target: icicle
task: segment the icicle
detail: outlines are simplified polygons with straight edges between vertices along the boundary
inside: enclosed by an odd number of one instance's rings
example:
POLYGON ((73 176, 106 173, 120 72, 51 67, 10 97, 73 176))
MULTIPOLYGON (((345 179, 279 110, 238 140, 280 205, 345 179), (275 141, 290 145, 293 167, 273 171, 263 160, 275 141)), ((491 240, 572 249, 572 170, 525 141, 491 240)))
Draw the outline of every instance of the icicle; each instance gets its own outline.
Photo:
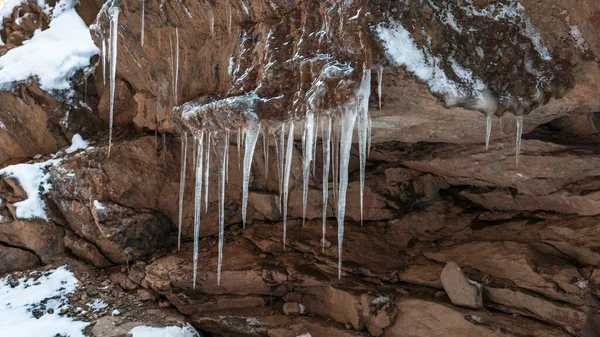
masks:
POLYGON ((141 45, 143 48, 144 44, 145 26, 145 0, 141 0, 141 45))
POLYGON ((174 99, 175 105, 178 105, 178 80, 179 60, 179 38, 178 29, 176 26, 175 30, 176 36, 176 57, 175 70, 174 95, 174 99))
POLYGON ((370 112, 368 114, 368 130, 367 149, 367 158, 371 157, 370 156, 370 152, 372 145, 372 118, 370 112))
POLYGON ((241 158, 241 132, 239 128, 238 127, 236 134, 237 151, 238 157, 238 168, 240 168, 241 158))
POLYGON ((282 212, 283 183, 284 179, 284 169, 285 147, 285 123, 281 123, 280 140, 274 139, 277 146, 277 155, 279 178, 279 204, 280 212, 282 212))
POLYGON ((182 225, 183 213, 183 204, 185 188, 186 173, 187 157, 187 132, 184 132, 181 138, 181 165, 180 180, 179 203, 179 216, 178 221, 179 219, 178 241, 178 251, 180 250, 181 244, 182 225))
POLYGON ((232 30, 232 12, 231 7, 228 2, 227 8, 228 6, 228 33, 231 34, 232 30))
POLYGON ((293 120, 289 122, 289 126, 287 143, 285 159, 285 169, 283 187, 283 206, 282 204, 283 212, 283 242, 284 250, 286 245, 287 225, 287 211, 289 191, 289 184, 292 160, 293 158, 294 127, 294 122, 293 120))
POLYGON ((517 136, 516 141, 516 163, 518 166, 519 162, 521 149, 522 142, 523 122, 523 116, 517 116, 515 117, 516 121, 516 132, 517 136))
POLYGON ((268 180, 268 176, 269 158, 269 149, 268 145, 269 141, 268 139, 269 131, 268 127, 264 127, 266 128, 262 130, 263 148, 264 154, 265 174, 265 184, 268 180))
POLYGON ((358 111, 358 126, 359 146, 360 168, 360 204, 361 226, 363 221, 363 210, 364 188, 365 174, 367 150, 368 126, 369 120, 368 105, 371 87, 370 88, 371 78, 371 73, 370 69, 364 69, 363 78, 358 93, 357 107, 358 111))
POLYGON ((309 181, 310 173, 311 162, 313 157, 313 146, 315 129, 314 122, 314 112, 307 112, 305 119, 305 124, 303 136, 303 162, 302 166, 303 172, 303 226, 304 226, 306 215, 306 207, 308 196, 308 185, 309 181))
POLYGON ((206 161, 206 165, 204 175, 204 181, 205 187, 204 185, 205 193, 205 212, 208 212, 208 206, 209 198, 208 200, 209 192, 209 184, 210 164, 210 160, 211 138, 211 134, 212 133, 208 132, 207 137, 206 161))
POLYGON ((202 176, 203 154, 204 132, 201 133, 199 138, 195 137, 195 143, 197 143, 197 150, 195 180, 195 191, 194 233, 194 241, 193 264, 193 289, 195 289, 196 285, 198 261, 199 247, 200 222, 201 212, 202 183, 202 176))
POLYGON ((116 76, 118 41, 118 19, 120 11, 118 7, 112 7, 109 12, 111 17, 110 52, 110 106, 109 129, 109 136, 108 157, 110 157, 111 148, 112 144, 112 134, 114 114, 114 106, 115 90, 116 76))
POLYGON ((247 135, 245 141, 244 168, 243 166, 243 183, 242 206, 242 214, 243 226, 245 229, 246 221, 246 217, 247 205, 249 189, 249 182, 252 162, 254 154, 256 144, 261 128, 261 123, 257 120, 253 120, 248 123, 247 128, 247 135))
POLYGON ((492 128, 492 117, 493 116, 490 115, 486 116, 486 138, 485 142, 486 146, 486 151, 487 151, 489 147, 491 134, 492 128))
MULTIPOLYGON (((328 202, 328 182, 329 178, 330 156, 331 145, 332 121, 331 117, 327 115, 327 121, 325 137, 322 138, 323 150, 323 178, 322 183, 323 195, 322 224, 322 251, 324 254, 325 244, 326 225, 328 202)), ((326 128, 322 128, 323 131, 326 128)))
POLYGON ((379 104, 378 106, 380 111, 382 108, 382 90, 383 72, 383 67, 380 67, 378 71, 378 93, 379 104))
POLYGON ((346 194, 348 183, 348 170, 351 146, 354 127, 357 115, 357 110, 352 107, 346 110, 341 116, 340 127, 339 174, 339 181, 338 204, 337 210, 338 230, 338 278, 341 279, 342 253, 344 230, 344 223, 346 200, 346 194))
POLYGON ((224 234, 224 214, 225 192, 225 185, 226 181, 227 167, 229 148, 229 130, 226 130, 224 142, 223 152, 220 172, 219 211, 219 229, 218 252, 217 282, 219 286, 220 284, 222 265, 223 254, 224 234))
POLYGON ((225 159, 225 175, 226 181, 228 184, 228 179, 229 173, 228 175, 229 169, 229 148, 230 134, 230 130, 228 129, 227 128, 225 133, 227 140, 226 139, 227 144, 227 149, 225 159))
MULTIPOLYGON (((332 161, 331 166, 332 164, 333 192, 333 197, 336 202, 338 198, 338 189, 339 167, 339 122, 337 119, 333 124, 332 137, 332 142, 331 147, 332 151, 332 161)), ((342 112, 344 111, 342 108, 342 112)))
POLYGON ((210 25, 211 37, 214 37, 215 27, 215 20, 213 11, 211 9, 210 16, 210 25))
POLYGON ((107 59, 106 50, 106 41, 103 37, 102 42, 102 67, 103 81, 103 85, 106 85, 106 57, 107 59))
POLYGON ((319 123, 319 117, 317 116, 314 123, 315 127, 315 129, 313 133, 313 142, 312 159, 311 157, 312 163, 312 173, 313 177, 315 175, 316 167, 316 151, 318 140, 318 133, 320 121, 319 123))

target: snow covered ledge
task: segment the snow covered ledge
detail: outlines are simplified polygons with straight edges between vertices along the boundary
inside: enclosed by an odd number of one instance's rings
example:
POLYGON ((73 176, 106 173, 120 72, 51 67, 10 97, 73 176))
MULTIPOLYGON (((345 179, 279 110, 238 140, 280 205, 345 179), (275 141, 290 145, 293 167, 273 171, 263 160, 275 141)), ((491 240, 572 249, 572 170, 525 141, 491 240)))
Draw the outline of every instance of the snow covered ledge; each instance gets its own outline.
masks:
MULTIPOLYGON (((0 90, 9 90, 15 83, 27 81, 30 76, 39 77, 40 87, 44 90, 50 92, 71 89, 70 80, 77 71, 89 66, 91 57, 99 53, 99 49, 94 44, 89 29, 75 10, 76 0, 62 0, 52 9, 46 4, 45 12, 51 15, 51 21, 48 30, 37 30, 32 38, 18 47, 12 49, 0 58, 0 90)), ((0 14, 11 12, 14 7, 20 5, 23 1, 10 1, 0 4, 0 14)), ((43 5, 45 1, 39 0, 37 5, 43 5)))

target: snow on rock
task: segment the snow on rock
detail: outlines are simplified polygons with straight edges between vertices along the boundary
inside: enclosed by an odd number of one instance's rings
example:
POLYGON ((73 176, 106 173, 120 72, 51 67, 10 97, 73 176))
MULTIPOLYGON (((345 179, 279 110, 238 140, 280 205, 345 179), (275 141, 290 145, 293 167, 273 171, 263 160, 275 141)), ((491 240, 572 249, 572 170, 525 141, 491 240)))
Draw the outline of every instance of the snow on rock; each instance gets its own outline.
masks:
POLYGON ((191 325, 187 324, 182 327, 175 327, 175 326, 159 328, 144 326, 139 326, 134 328, 130 330, 130 334, 134 337, 198 337, 199 335, 191 325))
POLYGON ((88 308, 93 312, 98 312, 108 307, 108 305, 101 299, 95 299, 87 303, 88 308))
POLYGON ((16 179, 27 195, 27 199, 13 204, 16 208, 16 217, 20 219, 32 219, 36 218, 48 220, 48 216, 45 209, 45 204, 40 195, 40 188, 42 188, 42 193, 48 193, 53 186, 48 182, 49 174, 44 172, 46 168, 60 163, 62 159, 51 159, 42 163, 19 164, 8 166, 0 171, 0 176, 5 175, 16 179))
POLYGON ((69 154, 81 149, 85 149, 89 147, 89 142, 84 140, 79 134, 75 134, 72 138, 71 143, 72 143, 70 147, 65 150, 65 152, 69 154))
POLYGON ((73 337, 84 337, 82 330, 87 327, 89 323, 79 321, 75 321, 68 317, 59 315, 60 311, 68 305, 66 295, 74 292, 78 285, 78 281, 73 274, 63 266, 56 269, 40 273, 40 277, 21 278, 16 282, 8 276, 0 280, 0 336, 39 337, 53 337, 57 335, 73 337), (37 311, 42 313, 41 317, 35 318, 32 311, 42 306, 46 309, 37 311))
MULTIPOLYGON (((57 7, 48 29, 43 31, 37 30, 31 39, 23 43, 23 45, 9 50, 4 56, 0 57, 0 90, 8 90, 13 83, 27 80, 31 76, 37 76, 42 89, 47 91, 69 89, 70 85, 69 79, 80 69, 89 66, 90 58, 99 53, 99 49, 95 46, 88 28, 84 22, 74 9, 72 0, 62 0, 57 7)), ((0 12, 0 17, 4 10, 3 6, 0 12)))
POLYGON ((312 337, 312 336, 311 334, 307 332, 307 333, 302 334, 297 336, 298 337, 312 337))

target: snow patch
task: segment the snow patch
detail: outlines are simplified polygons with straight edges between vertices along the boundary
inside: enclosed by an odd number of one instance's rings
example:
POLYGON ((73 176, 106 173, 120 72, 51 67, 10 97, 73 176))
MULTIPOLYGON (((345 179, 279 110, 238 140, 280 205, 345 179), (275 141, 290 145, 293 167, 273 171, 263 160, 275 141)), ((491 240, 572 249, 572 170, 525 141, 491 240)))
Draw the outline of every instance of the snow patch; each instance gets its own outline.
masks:
POLYGON ((89 142, 84 140, 81 135, 77 134, 75 134, 72 138, 71 143, 72 143, 70 147, 65 150, 65 152, 69 154, 81 149, 85 149, 89 147, 89 142))
POLYGON ((132 329, 129 333, 134 337, 198 337, 199 335, 195 330, 195 329, 188 324, 187 324, 182 327, 175 327, 175 326, 159 328, 144 326, 139 326, 132 329))
POLYGON ((16 179, 27 195, 27 199, 13 204, 16 208, 16 217, 20 219, 30 219, 39 218, 47 221, 48 217, 46 213, 45 206, 40 194, 40 187, 44 194, 48 193, 53 186, 48 182, 49 173, 44 173, 45 169, 61 162, 61 159, 52 159, 44 162, 29 164, 19 164, 8 166, 0 171, 0 176, 5 175, 16 179))
POLYGON ((101 299, 94 299, 88 303, 87 304, 88 308, 93 312, 98 312, 107 307, 109 306, 101 299))
POLYGON ((298 337, 312 337, 312 335, 308 332, 297 336, 298 337))
POLYGON ((78 281, 73 274, 63 266, 56 269, 41 273, 39 278, 35 277, 19 279, 16 287, 14 281, 10 281, 10 275, 0 280, 0 318, 0 336, 39 337, 53 337, 57 335, 73 337, 84 337, 82 331, 90 323, 75 321, 68 317, 59 315, 60 310, 68 304, 67 295, 74 292, 78 285, 78 281), (35 318, 32 311, 41 305, 44 300, 46 309, 42 311, 41 317, 35 318), (52 314, 48 313, 49 307, 54 310, 52 314))
POLYGON ((375 305, 384 304, 390 302, 390 298, 387 296, 380 296, 378 297, 373 299, 370 303, 375 305))
POLYGON ((93 205, 93 207, 97 210, 104 210, 106 208, 102 203, 97 200, 94 200, 93 205))
POLYGON ((27 80, 31 76, 38 76, 41 89, 48 91, 70 89, 70 79, 79 69, 89 66, 90 58, 99 52, 92 39, 88 28, 72 6, 67 6, 70 1, 63 0, 59 5, 63 3, 64 7, 59 7, 54 14, 58 13, 50 23, 49 28, 43 31, 37 30, 31 39, 23 43, 23 45, 9 50, 4 56, 0 57, 0 90, 8 90, 13 83, 27 80))

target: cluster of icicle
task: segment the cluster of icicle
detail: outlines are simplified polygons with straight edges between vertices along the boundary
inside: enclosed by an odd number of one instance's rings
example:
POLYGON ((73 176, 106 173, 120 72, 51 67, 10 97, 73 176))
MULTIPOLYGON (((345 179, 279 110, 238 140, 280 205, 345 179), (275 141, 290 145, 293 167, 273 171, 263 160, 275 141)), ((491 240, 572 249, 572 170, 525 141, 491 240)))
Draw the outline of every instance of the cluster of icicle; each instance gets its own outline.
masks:
MULTIPOLYGON (((357 128, 360 159, 360 168, 361 222, 363 205, 362 201, 365 177, 365 168, 370 146, 372 125, 368 107, 369 98, 371 90, 371 70, 364 70, 362 81, 355 97, 352 101, 335 111, 317 114, 309 111, 303 120, 291 120, 275 125, 266 125, 251 113, 242 129, 235 130, 239 157, 242 144, 244 149, 243 161, 242 206, 242 221, 245 228, 251 167, 258 139, 262 137, 265 165, 265 176, 268 176, 269 146, 271 136, 275 145, 279 183, 279 204, 283 219, 283 245, 285 250, 286 242, 290 176, 292 168, 295 129, 303 126, 302 138, 303 206, 303 218, 305 218, 308 193, 308 185, 310 177, 315 174, 317 145, 319 132, 322 140, 323 155, 322 200, 322 242, 324 251, 327 214, 330 169, 333 176, 333 195, 337 202, 338 240, 338 277, 341 277, 346 192, 348 185, 348 168, 354 131, 357 128)), ((202 201, 207 212, 211 153, 216 153, 219 160, 219 229, 217 282, 220 284, 223 257, 225 188, 228 178, 230 130, 221 131, 204 129, 192 131, 193 142, 195 182, 194 199, 194 216, 193 285, 196 286, 202 201)), ((179 201, 179 235, 178 246, 180 247, 188 145, 188 132, 183 132, 181 139, 181 178, 179 201)))

